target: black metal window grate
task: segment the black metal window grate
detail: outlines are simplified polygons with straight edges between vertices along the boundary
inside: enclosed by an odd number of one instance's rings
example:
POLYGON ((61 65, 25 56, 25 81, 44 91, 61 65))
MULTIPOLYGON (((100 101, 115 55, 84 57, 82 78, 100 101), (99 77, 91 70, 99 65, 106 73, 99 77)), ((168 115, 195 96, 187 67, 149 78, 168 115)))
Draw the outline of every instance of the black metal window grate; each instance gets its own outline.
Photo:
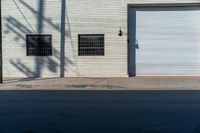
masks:
POLYGON ((27 56, 52 56, 52 35, 28 35, 26 36, 27 46, 27 56))
POLYGON ((79 56, 104 56, 104 34, 79 34, 78 37, 78 52, 79 56))

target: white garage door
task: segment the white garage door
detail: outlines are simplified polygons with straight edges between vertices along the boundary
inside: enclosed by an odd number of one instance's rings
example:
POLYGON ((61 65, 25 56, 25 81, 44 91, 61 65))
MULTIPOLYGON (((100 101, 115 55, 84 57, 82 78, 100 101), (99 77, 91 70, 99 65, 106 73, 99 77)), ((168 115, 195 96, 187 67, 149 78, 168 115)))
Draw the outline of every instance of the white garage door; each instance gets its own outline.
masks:
POLYGON ((129 37, 130 41, 129 48, 129 72, 130 76, 136 75, 137 76, 196 76, 200 76, 200 8, 194 7, 158 7, 152 8, 131 8, 129 11, 129 37))

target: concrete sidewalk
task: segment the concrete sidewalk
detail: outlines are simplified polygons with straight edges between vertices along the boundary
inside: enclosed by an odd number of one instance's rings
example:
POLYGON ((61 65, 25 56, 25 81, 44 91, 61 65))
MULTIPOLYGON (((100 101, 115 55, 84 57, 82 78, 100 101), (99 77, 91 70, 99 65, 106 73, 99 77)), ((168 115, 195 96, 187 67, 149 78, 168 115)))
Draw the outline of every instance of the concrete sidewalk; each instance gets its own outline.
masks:
POLYGON ((53 78, 31 79, 6 79, 4 80, 4 84, 0 85, 0 90, 200 90, 200 77, 137 77, 133 78, 53 78))

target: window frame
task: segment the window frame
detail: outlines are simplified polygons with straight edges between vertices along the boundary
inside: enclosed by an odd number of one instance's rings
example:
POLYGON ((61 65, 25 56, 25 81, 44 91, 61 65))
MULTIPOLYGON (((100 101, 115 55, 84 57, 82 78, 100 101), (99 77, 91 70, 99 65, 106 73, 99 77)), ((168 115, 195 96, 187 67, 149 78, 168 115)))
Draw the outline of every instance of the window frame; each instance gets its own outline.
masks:
POLYGON ((53 51, 52 40, 52 34, 27 34, 26 37, 26 56, 35 57, 45 57, 52 56, 53 55, 53 51), (48 36, 50 36, 51 40, 50 39, 51 42, 50 43, 51 51, 49 55, 29 55, 28 52, 29 54, 28 49, 29 51, 28 42, 29 42, 28 37, 31 36, 39 36, 37 37, 45 36, 43 37, 48 36))
POLYGON ((85 57, 89 56, 87 57, 94 56, 105 56, 105 34, 78 34, 78 56, 82 57, 80 56, 84 57, 85 55, 85 57), (103 37, 103 42, 102 46, 103 48, 103 52, 102 53, 104 54, 81 54, 80 51, 80 44, 81 46, 80 41, 80 36, 95 36, 99 37, 97 36, 103 37))

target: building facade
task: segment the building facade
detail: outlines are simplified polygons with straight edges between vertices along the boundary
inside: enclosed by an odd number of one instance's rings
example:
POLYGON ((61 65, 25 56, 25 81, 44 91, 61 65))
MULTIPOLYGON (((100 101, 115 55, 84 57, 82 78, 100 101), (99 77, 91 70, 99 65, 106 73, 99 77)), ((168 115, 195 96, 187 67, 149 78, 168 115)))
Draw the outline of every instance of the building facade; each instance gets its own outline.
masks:
POLYGON ((2 1, 3 45, 3 73, 4 77, 92 77, 118 77, 141 76, 200 76, 200 70, 200 1, 198 0, 5 0, 2 1))

